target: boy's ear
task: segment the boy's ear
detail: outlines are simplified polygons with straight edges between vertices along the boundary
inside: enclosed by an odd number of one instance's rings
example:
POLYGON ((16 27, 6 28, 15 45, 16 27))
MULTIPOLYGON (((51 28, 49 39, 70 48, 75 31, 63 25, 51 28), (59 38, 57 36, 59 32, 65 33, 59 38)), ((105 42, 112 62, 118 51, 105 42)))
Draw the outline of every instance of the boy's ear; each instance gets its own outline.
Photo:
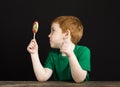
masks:
POLYGON ((71 37, 70 32, 70 30, 66 30, 65 34, 64 38, 65 36, 65 39, 67 39, 71 37))

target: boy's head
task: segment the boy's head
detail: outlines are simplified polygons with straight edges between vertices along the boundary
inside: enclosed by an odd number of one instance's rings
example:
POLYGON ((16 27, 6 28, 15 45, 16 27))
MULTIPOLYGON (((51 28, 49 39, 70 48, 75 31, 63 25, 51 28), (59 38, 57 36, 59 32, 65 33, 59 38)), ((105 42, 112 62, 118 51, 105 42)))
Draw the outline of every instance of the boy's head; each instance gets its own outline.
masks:
POLYGON ((71 41, 75 44, 77 44, 82 37, 83 33, 83 27, 82 22, 79 20, 80 19, 74 16, 60 16, 56 18, 52 21, 52 24, 57 23, 58 23, 61 29, 62 29, 62 33, 65 33, 68 29, 70 31, 71 39, 71 41))

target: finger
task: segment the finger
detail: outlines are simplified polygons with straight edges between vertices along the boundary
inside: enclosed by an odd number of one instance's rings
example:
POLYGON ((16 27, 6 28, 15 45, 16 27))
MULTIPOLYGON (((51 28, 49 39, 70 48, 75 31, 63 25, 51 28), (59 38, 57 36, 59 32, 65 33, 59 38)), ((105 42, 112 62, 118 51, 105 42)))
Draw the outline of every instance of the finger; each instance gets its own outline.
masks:
POLYGON ((62 48, 66 48, 69 44, 67 42, 63 42, 62 47, 62 48))
POLYGON ((29 45, 28 48, 32 49, 33 48, 34 48, 36 44, 34 44, 36 43, 32 40, 29 45))
POLYGON ((31 44, 30 46, 29 44, 28 49, 33 49, 34 48, 31 44))
POLYGON ((37 43, 36 39, 32 39, 31 41, 35 42, 36 43, 37 43))

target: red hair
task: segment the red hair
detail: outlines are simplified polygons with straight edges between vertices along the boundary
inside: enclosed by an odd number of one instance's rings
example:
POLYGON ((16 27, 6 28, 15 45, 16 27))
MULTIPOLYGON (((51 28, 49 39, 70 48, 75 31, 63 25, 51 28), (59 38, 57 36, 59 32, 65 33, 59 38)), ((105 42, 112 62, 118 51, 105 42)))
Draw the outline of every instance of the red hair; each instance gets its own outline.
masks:
POLYGON ((74 16, 60 16, 56 18, 52 21, 52 25, 54 23, 58 23, 60 25, 60 29, 61 28, 63 33, 67 32, 66 31, 66 30, 70 30, 71 36, 71 41, 75 44, 77 44, 79 42, 83 35, 83 27, 82 23, 79 18, 78 18, 74 16))

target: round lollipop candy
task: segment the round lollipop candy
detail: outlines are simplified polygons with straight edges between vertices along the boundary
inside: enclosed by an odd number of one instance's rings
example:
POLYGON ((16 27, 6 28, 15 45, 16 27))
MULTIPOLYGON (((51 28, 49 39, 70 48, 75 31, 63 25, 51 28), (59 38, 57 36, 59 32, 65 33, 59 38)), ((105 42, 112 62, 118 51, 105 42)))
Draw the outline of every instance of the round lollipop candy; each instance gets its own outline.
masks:
POLYGON ((35 21, 33 24, 33 29, 32 30, 34 35, 33 36, 34 40, 35 38, 35 36, 38 30, 39 25, 38 21, 35 21))

